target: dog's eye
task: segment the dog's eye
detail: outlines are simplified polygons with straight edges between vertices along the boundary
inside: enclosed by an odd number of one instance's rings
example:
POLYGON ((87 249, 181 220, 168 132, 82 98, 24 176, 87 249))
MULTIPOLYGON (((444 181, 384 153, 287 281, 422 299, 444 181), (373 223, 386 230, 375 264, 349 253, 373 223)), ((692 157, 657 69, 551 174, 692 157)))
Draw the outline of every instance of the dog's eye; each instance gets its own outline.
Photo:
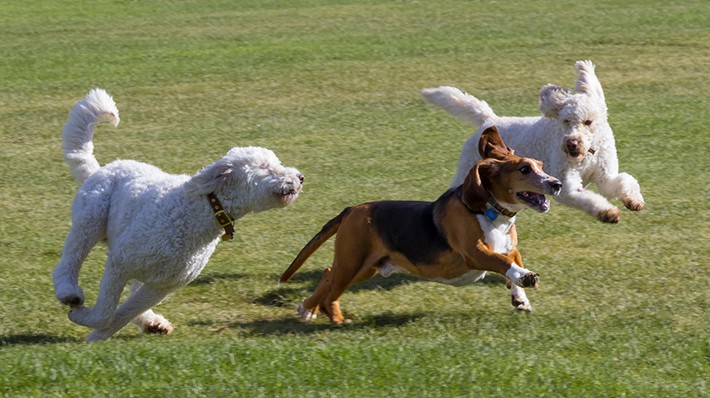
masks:
POLYGON ((526 165, 527 166, 523 166, 518 170, 523 174, 528 174, 532 172, 532 168, 531 167, 526 165))
POLYGON ((584 123, 584 125, 589 126, 592 124, 592 120, 585 120, 584 123))

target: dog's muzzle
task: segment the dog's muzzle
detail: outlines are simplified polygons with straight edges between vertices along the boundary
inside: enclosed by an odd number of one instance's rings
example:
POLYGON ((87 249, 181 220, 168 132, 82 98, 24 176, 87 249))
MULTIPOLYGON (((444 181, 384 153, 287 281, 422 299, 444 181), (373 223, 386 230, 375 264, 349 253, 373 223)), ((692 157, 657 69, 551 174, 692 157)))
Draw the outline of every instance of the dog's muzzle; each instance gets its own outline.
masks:
POLYGON ((552 178, 546 182, 546 186, 547 185, 549 190, 549 194, 556 196, 560 194, 562 187, 563 186, 561 181, 555 178, 552 178))

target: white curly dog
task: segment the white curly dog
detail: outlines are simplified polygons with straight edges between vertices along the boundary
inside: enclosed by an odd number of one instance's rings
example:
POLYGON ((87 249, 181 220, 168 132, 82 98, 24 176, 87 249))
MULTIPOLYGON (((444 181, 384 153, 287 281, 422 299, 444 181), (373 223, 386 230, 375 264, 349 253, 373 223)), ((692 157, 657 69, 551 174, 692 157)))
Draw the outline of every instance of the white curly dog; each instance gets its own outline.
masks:
POLYGON ((94 89, 73 107, 63 133, 63 153, 76 181, 81 184, 72 207, 72 223, 60 260, 53 273, 56 298, 63 303, 71 306, 68 316, 71 321, 95 329, 87 336, 87 341, 107 339, 131 321, 145 333, 171 333, 173 327, 164 317, 150 310, 171 292, 193 281, 205 266, 220 240, 233 236, 233 221, 251 212, 257 212, 290 205, 301 192, 303 176, 296 168, 284 167, 272 151, 257 147, 235 147, 219 160, 192 176, 167 174, 155 166, 131 160, 118 160, 101 167, 93 154, 93 136, 96 125, 102 120, 109 120, 115 127, 119 122, 119 114, 113 99, 104 90, 94 89), (83 262, 91 250, 100 240, 108 244, 107 258, 96 305, 90 308, 83 306, 84 294, 78 283, 78 275, 83 262), (119 301, 125 286, 132 279, 131 294, 119 307, 119 301))
POLYGON ((613 133, 607 119, 607 108, 601 84, 595 74, 595 65, 590 61, 578 61, 575 66, 579 74, 575 87, 577 94, 549 83, 540 90, 540 107, 543 117, 498 117, 486 102, 451 86, 425 89, 421 93, 425 100, 442 108, 462 121, 479 127, 479 131, 464 143, 455 177, 451 186, 460 185, 471 168, 480 158, 477 148, 481 132, 493 124, 497 127, 504 141, 521 156, 533 158, 543 161, 545 171, 561 180, 563 184, 562 192, 554 198, 563 204, 582 210, 604 222, 617 223, 621 216, 620 210, 606 199, 620 199, 627 208, 633 211, 642 210, 645 206, 638 182, 628 173, 619 173, 617 153, 613 133), (599 194, 584 188, 594 182, 599 194))

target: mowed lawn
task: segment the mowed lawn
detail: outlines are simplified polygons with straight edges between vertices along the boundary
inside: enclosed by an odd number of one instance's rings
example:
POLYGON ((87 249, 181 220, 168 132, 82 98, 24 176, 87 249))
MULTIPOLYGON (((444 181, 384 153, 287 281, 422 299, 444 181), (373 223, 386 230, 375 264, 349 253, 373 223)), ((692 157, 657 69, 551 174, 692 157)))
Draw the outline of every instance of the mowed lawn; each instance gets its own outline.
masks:
MULTIPOLYGON (((99 396, 244 397, 707 397, 710 368, 709 263, 709 125, 710 6, 704 1, 313 1, 9 1, 0 2, 0 239, 0 394, 9 397, 99 396), (345 206, 378 199, 434 200, 449 187, 462 144, 475 130, 421 101, 421 88, 453 84, 487 101, 499 115, 538 115, 538 90, 548 82, 573 89, 575 60, 593 59, 606 96, 622 169, 638 179, 648 207, 638 214, 624 210, 620 225, 608 225, 556 203, 548 214, 522 213, 518 218, 519 246, 527 267, 541 274, 541 287, 528 293, 535 312, 514 314, 502 277, 491 276, 475 286, 457 288, 406 277, 375 278, 344 293, 341 308, 355 322, 349 327, 332 327, 323 318, 307 324, 295 320, 295 307, 312 291, 332 256, 332 241, 312 257, 290 283, 278 285, 278 278, 304 244, 345 206), (237 240, 220 244, 200 278, 156 307, 176 326, 171 336, 142 336, 131 324, 107 342, 85 344, 88 329, 71 323, 55 298, 51 278, 69 228, 71 201, 77 188, 61 155, 61 132, 72 104, 98 85, 113 95, 122 116, 119 127, 100 126, 95 137, 95 154, 102 164, 118 158, 146 161, 173 173, 193 174, 235 146, 265 146, 306 175, 305 189, 297 203, 286 209, 248 215, 237 223, 237 240)), ((106 249, 98 246, 84 264, 80 280, 90 305, 95 301, 106 249)))

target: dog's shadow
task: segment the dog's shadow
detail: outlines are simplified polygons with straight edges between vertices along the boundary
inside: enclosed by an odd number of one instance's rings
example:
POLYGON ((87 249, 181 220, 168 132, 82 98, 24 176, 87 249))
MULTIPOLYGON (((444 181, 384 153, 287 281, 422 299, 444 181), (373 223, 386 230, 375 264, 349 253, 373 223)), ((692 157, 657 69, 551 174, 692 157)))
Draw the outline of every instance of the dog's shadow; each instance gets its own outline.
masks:
POLYGON ((82 342, 84 339, 76 338, 71 338, 39 333, 37 334, 27 333, 29 334, 20 334, 4 336, 5 335, 0 335, 0 347, 13 346, 26 346, 65 343, 73 343, 82 342))
MULTIPOLYGON (((350 330, 377 327, 398 327, 415 321, 425 315, 417 313, 403 315, 387 313, 363 318, 350 324, 341 326, 319 322, 305 322, 295 319, 286 319, 260 320, 245 322, 233 322, 214 329, 216 332, 224 329, 237 330, 241 330, 243 334, 254 336, 305 335, 312 334, 324 331, 350 330)), ((201 325, 199 323, 192 323, 191 326, 201 325)))
MULTIPOLYGON (((276 288, 268 291, 253 301, 254 303, 266 306, 277 307, 294 306, 314 290, 319 282, 322 275, 322 271, 308 271, 294 275, 291 281, 295 286, 288 284, 281 284, 276 288)), ((374 290, 385 291, 390 291, 401 285, 417 283, 438 283, 413 276, 401 274, 396 274, 389 277, 376 276, 368 280, 349 288, 348 291, 353 292, 374 290)), ((500 285, 504 285, 506 282, 502 276, 489 272, 486 277, 475 283, 478 284, 487 285, 491 284, 500 285)))
MULTIPOLYGON (((277 307, 292 306, 296 305, 298 300, 302 300, 305 296, 314 290, 320 281, 323 271, 319 270, 300 272, 294 276, 289 283, 280 283, 277 288, 270 290, 254 300, 254 303, 266 306, 277 307)), ((393 289, 400 285, 422 281, 422 279, 405 275, 394 275, 387 278, 377 276, 349 288, 348 291, 355 292, 366 290, 384 290, 388 291, 393 289)))

